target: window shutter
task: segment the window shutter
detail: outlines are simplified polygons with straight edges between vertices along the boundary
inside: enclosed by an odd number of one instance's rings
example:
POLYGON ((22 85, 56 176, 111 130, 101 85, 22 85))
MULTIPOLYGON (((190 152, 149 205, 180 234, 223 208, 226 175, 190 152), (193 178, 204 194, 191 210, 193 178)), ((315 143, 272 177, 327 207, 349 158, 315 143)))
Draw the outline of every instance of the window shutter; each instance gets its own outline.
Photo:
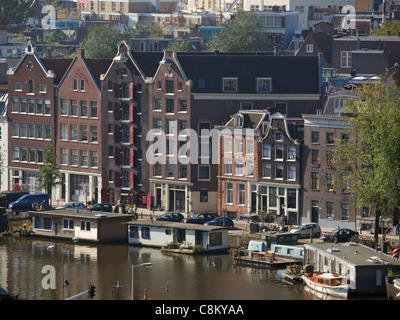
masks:
POLYGON ((132 172, 130 172, 130 188, 133 189, 134 189, 134 173, 132 172))
POLYGON ((134 127, 132 124, 129 129, 130 131, 130 144, 133 145, 134 143, 134 127))
POLYGON ((115 143, 120 143, 121 141, 121 134, 119 125, 114 125, 114 137, 115 143))
POLYGON ((129 88, 129 99, 132 100, 134 99, 134 84, 132 83, 130 83, 129 88))
POLYGON ((118 83, 114 83, 114 97, 118 99, 120 98, 120 87, 118 83))
POLYGON ((116 166, 120 166, 121 162, 121 155, 120 148, 116 147, 115 148, 115 152, 114 156, 115 164, 116 166))
POLYGON ((114 119, 117 121, 119 121, 121 117, 120 107, 119 103, 114 103, 114 119))
POLYGON ((134 122, 134 107, 133 103, 130 103, 129 108, 129 118, 130 122, 134 122))
POLYGON ((133 168, 134 166, 134 150, 132 147, 130 150, 130 167, 133 168))
POLYGON ((121 176, 119 171, 115 171, 115 179, 114 183, 116 187, 121 187, 121 176))

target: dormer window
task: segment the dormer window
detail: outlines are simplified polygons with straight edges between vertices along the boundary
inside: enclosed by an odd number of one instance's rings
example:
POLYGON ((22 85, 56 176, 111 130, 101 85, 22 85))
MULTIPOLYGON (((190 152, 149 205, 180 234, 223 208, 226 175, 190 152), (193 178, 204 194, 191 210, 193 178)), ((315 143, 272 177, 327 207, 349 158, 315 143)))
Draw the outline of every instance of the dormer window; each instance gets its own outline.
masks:
POLYGON ((257 78, 257 92, 262 93, 271 93, 272 91, 272 78, 257 78))
POLYGON ((233 93, 238 91, 238 78, 223 78, 223 92, 229 93, 233 93))

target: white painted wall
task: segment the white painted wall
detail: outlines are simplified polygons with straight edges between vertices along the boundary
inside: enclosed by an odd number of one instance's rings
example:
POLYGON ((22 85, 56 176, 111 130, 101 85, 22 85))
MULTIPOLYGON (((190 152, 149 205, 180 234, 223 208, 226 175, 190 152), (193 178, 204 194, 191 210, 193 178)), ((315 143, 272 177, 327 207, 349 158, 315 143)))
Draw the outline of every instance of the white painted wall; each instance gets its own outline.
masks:
MULTIPOLYGON (((172 227, 148 226, 143 227, 150 227, 150 239, 144 239, 142 236, 142 225, 134 225, 138 227, 138 238, 134 238, 130 236, 129 229, 131 225, 128 225, 128 243, 131 244, 147 246, 165 246, 172 242, 177 242, 174 238, 174 231, 172 227), (166 230, 170 230, 169 234, 166 233, 166 230)), ((217 230, 203 233, 203 249, 214 250, 224 249, 228 247, 228 235, 227 230, 217 230), (221 245, 217 246, 210 246, 210 234, 215 233, 222 233, 222 241, 221 245)), ((186 229, 186 243, 192 246, 196 245, 195 244, 195 230, 186 229)))

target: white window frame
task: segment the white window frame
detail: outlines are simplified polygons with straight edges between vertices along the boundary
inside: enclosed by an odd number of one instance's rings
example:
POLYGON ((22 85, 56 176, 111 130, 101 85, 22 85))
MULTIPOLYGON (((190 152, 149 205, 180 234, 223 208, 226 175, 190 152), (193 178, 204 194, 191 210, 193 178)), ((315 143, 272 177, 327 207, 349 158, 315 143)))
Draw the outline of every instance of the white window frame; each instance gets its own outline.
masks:
POLYGON ((351 51, 341 51, 341 57, 340 55, 341 63, 341 67, 344 68, 351 68, 352 66, 352 58, 351 51))
POLYGON ((225 157, 224 160, 224 175, 232 175, 233 170, 232 165, 232 158, 225 157))
POLYGON ((234 93, 238 92, 238 78, 236 77, 224 77, 222 80, 222 91, 225 93, 234 93), (235 82, 235 88, 233 89, 226 88, 225 84, 226 82, 230 82, 233 81, 235 82))
POLYGON ((262 93, 271 93, 272 91, 272 78, 268 77, 259 77, 261 78, 256 78, 256 80, 257 92, 262 93), (269 82, 269 89, 268 87, 268 83, 266 83, 267 85, 266 87, 265 84, 261 83, 264 82, 267 81, 269 82))
POLYGON ((237 205, 240 206, 244 206, 245 204, 245 185, 243 184, 237 184, 237 205))

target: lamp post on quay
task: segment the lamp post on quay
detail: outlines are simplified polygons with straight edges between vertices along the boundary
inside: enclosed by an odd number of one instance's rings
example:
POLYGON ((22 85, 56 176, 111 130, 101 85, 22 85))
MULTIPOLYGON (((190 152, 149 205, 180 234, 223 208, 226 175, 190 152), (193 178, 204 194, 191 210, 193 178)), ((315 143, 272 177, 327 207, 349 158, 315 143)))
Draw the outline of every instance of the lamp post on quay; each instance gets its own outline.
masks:
POLYGON ((136 265, 132 265, 131 272, 131 300, 134 300, 134 268, 141 267, 152 267, 152 263, 141 263, 143 264, 136 265))

